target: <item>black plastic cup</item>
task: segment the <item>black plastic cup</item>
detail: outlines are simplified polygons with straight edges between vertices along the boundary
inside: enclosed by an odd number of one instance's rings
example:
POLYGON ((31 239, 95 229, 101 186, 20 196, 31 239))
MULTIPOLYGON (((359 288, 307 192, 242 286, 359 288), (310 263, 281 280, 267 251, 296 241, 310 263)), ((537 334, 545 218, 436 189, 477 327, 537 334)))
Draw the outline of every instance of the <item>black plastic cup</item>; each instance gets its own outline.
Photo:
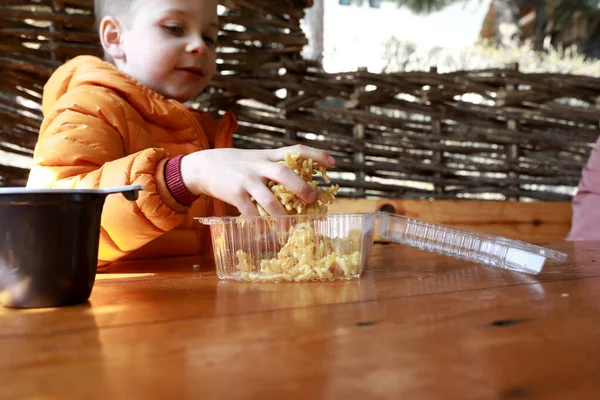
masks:
POLYGON ((25 308, 66 306, 84 303, 89 299, 95 280, 97 268, 101 213, 107 195, 114 193, 123 193, 128 200, 136 200, 142 187, 137 185, 103 189, 46 189, 0 188, 0 303, 6 307, 25 308))

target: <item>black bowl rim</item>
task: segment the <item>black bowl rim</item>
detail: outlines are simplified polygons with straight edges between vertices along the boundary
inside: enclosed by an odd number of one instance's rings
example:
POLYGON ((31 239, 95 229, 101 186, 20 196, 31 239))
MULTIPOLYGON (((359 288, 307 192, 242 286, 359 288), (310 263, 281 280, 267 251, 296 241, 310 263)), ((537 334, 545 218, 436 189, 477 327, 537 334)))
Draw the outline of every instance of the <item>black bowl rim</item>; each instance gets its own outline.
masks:
POLYGON ((125 191, 130 191, 143 190, 142 185, 130 185, 126 186, 114 187, 102 189, 81 189, 77 188, 73 189, 51 188, 37 188, 15 187, 0 187, 0 195, 20 195, 59 194, 96 194, 105 195, 113 193, 119 193, 125 191))

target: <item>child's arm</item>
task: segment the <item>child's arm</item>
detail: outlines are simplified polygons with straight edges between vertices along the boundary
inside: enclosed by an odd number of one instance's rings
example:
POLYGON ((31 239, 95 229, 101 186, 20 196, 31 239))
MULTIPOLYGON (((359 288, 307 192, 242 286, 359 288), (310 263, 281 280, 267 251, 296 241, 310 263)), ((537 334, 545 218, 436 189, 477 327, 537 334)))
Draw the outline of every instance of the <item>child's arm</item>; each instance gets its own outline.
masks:
POLYGON ((105 261, 115 260, 139 248, 165 232, 174 228, 182 222, 189 208, 178 204, 168 191, 164 179, 164 166, 169 155, 161 148, 151 148, 128 155, 130 123, 122 114, 123 110, 118 104, 124 100, 105 88, 81 87, 65 94, 47 114, 41 129, 35 153, 34 164, 28 182, 28 187, 71 188, 98 188, 136 184, 144 187, 137 201, 129 202, 122 196, 112 195, 107 197, 102 214, 99 259, 105 261))

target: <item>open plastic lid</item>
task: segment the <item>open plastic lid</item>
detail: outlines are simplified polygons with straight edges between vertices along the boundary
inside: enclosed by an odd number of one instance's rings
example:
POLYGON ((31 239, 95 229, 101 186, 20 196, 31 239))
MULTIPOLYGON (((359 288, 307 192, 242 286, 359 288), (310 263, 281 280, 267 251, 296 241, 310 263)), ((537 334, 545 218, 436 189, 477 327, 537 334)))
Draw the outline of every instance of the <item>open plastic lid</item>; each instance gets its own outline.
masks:
POLYGON ((547 258, 564 262, 567 258, 566 254, 542 247, 506 238, 464 231, 451 227, 429 223, 394 214, 379 212, 379 236, 383 239, 458 258, 469 261, 531 274, 538 274, 542 269, 547 258))

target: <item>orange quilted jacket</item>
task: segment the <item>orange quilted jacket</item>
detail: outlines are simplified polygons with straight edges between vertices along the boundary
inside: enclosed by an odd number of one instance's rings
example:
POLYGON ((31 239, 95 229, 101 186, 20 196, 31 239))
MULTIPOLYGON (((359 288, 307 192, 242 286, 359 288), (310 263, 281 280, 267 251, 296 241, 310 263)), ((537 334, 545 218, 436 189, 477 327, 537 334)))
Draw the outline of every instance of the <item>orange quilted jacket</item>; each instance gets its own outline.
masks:
POLYGON ((45 86, 42 105, 44 117, 27 186, 31 188, 102 188, 140 183, 144 188, 136 202, 129 202, 120 194, 107 196, 102 215, 99 254, 99 266, 118 259, 201 254, 211 247, 208 230, 192 218, 196 216, 223 214, 226 208, 220 202, 203 195, 190 207, 182 206, 170 194, 166 187, 164 172, 165 162, 171 157, 210 148, 229 147, 237 124, 232 114, 228 113, 218 122, 205 113, 193 112, 177 101, 165 98, 129 77, 110 64, 92 56, 79 56, 57 69, 45 86))

